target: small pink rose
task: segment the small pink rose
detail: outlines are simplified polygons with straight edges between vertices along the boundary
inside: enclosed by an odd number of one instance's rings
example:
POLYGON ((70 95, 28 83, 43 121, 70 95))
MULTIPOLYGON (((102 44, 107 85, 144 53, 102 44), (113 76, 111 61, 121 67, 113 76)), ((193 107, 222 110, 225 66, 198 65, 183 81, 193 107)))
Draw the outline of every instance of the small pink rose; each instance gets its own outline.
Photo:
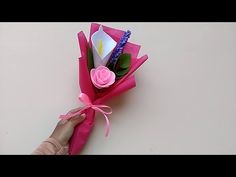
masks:
POLYGON ((115 82, 115 76, 114 72, 110 71, 107 67, 103 66, 99 66, 95 69, 91 69, 90 74, 92 82, 96 88, 100 89, 109 87, 111 85, 115 82))

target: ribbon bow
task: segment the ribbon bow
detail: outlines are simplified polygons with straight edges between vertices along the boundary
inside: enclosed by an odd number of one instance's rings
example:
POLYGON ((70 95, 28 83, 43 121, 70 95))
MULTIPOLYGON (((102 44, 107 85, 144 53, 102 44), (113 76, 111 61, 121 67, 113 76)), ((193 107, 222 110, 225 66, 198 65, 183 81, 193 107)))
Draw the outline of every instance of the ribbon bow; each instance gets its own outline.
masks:
POLYGON ((111 107, 110 107, 106 105, 96 105, 92 104, 91 100, 90 99, 87 94, 83 93, 82 92, 79 96, 79 100, 83 103, 84 103, 85 107, 77 111, 78 112, 70 113, 70 112, 65 115, 61 115, 60 118, 63 119, 68 119, 74 117, 74 116, 82 114, 83 110, 84 112, 85 110, 90 108, 96 110, 94 111, 98 111, 103 114, 104 117, 106 121, 105 137, 106 135, 107 137, 109 132, 110 126, 109 120, 107 116, 108 115, 112 114, 112 110, 111 107), (101 108, 105 108, 110 110, 108 111, 107 111, 101 108))

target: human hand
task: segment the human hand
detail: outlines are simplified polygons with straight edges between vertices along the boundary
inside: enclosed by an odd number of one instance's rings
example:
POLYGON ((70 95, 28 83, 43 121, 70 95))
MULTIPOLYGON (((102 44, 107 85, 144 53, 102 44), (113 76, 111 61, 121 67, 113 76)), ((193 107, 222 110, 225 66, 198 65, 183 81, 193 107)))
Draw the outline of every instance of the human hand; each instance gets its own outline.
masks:
MULTIPOLYGON (((66 146, 73 133, 74 129, 75 126, 79 124, 84 120, 86 116, 84 112, 82 115, 78 115, 69 119, 65 120, 60 120, 57 125, 50 137, 56 139, 62 146, 66 146)), ((82 108, 77 108, 70 111, 68 112, 73 113, 81 109, 82 108)))

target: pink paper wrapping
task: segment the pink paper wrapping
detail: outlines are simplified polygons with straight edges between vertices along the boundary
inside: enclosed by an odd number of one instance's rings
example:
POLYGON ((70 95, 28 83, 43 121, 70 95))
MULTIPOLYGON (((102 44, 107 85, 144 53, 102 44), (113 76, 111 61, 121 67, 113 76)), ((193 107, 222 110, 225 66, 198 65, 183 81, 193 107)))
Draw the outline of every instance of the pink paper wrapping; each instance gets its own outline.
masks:
MULTIPOLYGON (((131 67, 129 71, 126 75, 116 82, 103 93, 96 93, 92 84, 87 64, 87 50, 88 42, 82 30, 78 35, 79 44, 82 56, 79 59, 79 85, 81 92, 87 94, 90 98, 93 104, 105 104, 105 102, 118 95, 136 86, 135 79, 134 75, 132 75, 148 58, 147 54, 137 60, 137 57, 141 46, 134 44, 128 42, 124 48, 124 53, 130 53, 132 58, 131 67)), ((95 112, 92 108, 85 111, 86 115, 86 119, 82 123, 75 127, 75 129, 69 143, 69 154, 74 155, 79 154, 86 143, 92 130, 94 125, 95 112)), ((117 43, 124 33, 124 31, 119 30, 103 26, 103 30, 109 35, 110 35, 117 43)), ((93 33, 97 31, 100 25, 101 24, 93 23, 91 25, 89 41, 91 47, 91 37, 93 33)))

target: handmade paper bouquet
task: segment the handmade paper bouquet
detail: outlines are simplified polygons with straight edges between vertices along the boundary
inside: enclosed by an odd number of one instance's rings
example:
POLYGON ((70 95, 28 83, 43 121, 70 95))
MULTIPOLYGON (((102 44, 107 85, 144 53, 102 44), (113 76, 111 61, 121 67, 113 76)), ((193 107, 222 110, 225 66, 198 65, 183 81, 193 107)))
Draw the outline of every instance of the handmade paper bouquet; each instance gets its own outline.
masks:
POLYGON ((74 155, 80 152, 85 144, 94 126, 95 112, 99 112, 103 114, 106 122, 106 128, 105 135, 108 135, 110 126, 108 116, 112 111, 110 107, 104 104, 105 102, 118 95, 136 86, 135 79, 133 74, 148 58, 147 54, 138 59, 137 57, 141 46, 127 42, 132 32, 128 31, 123 31, 104 26, 96 23, 91 23, 89 42, 82 31, 78 33, 78 38, 81 52, 81 56, 79 59, 79 85, 82 93, 79 95, 79 99, 85 106, 76 112, 70 112, 65 115, 60 116, 61 119, 68 119, 74 116, 84 113, 86 114, 86 119, 76 127, 69 143, 69 154, 74 155))

